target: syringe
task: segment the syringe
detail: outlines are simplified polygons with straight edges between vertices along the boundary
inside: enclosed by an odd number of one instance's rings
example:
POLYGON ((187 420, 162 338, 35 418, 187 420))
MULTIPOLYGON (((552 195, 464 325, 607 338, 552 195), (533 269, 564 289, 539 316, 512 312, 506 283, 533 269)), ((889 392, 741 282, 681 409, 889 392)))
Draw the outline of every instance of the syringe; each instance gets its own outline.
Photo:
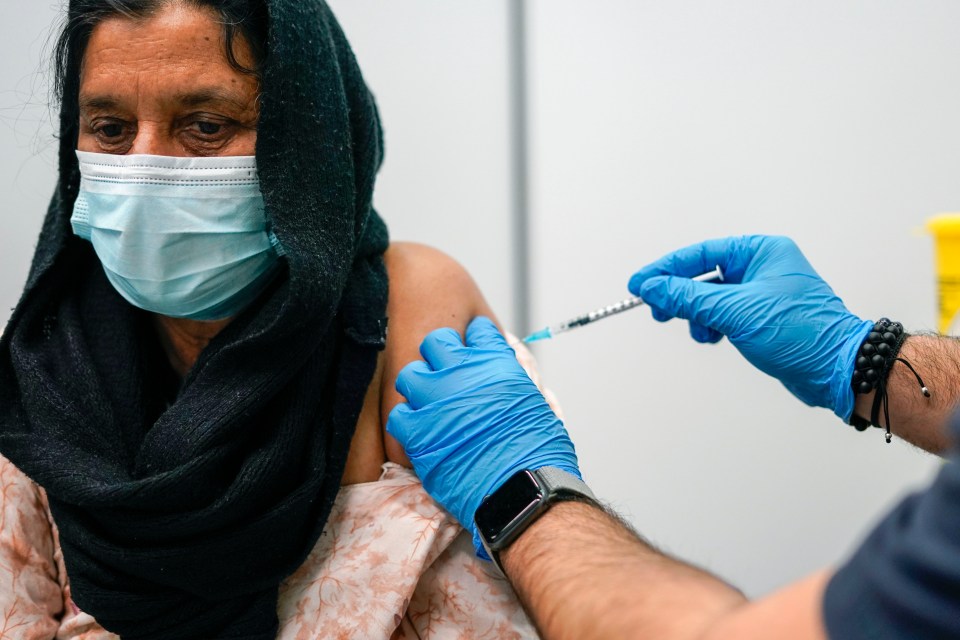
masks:
MULTIPOLYGON (((645 304, 640 297, 630 297, 614 304, 603 307, 554 326, 548 326, 527 336, 523 340, 524 344, 551 338, 558 334, 566 332, 571 330, 620 313, 645 304)), ((692 280, 704 282, 713 281, 723 281, 723 272, 718 264, 715 269, 709 272, 693 277, 692 280)))

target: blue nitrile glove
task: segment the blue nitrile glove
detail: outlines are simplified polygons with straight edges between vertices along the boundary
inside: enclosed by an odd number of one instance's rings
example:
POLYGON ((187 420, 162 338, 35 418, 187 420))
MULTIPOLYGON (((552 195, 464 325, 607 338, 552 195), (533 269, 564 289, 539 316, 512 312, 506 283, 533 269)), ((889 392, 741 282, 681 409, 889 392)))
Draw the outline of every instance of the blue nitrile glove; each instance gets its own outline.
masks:
POLYGON ((387 429, 403 446, 426 490, 471 533, 478 556, 489 560, 474 524, 474 515, 482 500, 518 470, 554 466, 581 477, 574 447, 562 423, 553 412, 538 389, 517 361, 514 351, 489 319, 479 316, 467 326, 465 345, 457 332, 449 328, 433 331, 421 342, 420 353, 426 361, 414 361, 401 370, 395 387, 409 401, 395 407, 388 418, 387 429))
POLYGON ((679 250, 643 268, 630 279, 629 288, 652 308, 654 317, 661 322, 676 317, 690 320, 692 337, 699 342, 716 342, 724 335, 756 367, 781 381, 794 395, 807 404, 831 409, 847 422, 853 411, 854 399, 851 382, 857 350, 874 324, 851 314, 825 281, 821 279, 793 241, 784 237, 762 236, 742 236, 708 241, 679 250), (724 283, 701 283, 688 278, 714 269, 718 264, 724 272, 724 283))

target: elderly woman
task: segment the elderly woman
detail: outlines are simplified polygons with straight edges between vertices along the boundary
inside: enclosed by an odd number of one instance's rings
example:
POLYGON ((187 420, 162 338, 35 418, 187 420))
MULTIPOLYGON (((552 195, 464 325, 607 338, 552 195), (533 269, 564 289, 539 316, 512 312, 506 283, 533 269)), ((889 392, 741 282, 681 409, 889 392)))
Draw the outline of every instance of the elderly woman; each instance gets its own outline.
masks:
POLYGON ((61 103, 59 184, 44 224, 28 282, 0 343, 0 483, 3 498, 0 537, 0 608, 3 637, 123 638, 518 637, 534 633, 508 586, 477 560, 455 522, 425 495, 396 443, 384 434, 385 417, 402 398, 394 390, 395 377, 430 329, 491 313, 469 276, 447 257, 421 246, 388 246, 385 226, 370 205, 382 149, 377 112, 344 36, 323 0, 73 0, 57 49, 57 87, 61 103))

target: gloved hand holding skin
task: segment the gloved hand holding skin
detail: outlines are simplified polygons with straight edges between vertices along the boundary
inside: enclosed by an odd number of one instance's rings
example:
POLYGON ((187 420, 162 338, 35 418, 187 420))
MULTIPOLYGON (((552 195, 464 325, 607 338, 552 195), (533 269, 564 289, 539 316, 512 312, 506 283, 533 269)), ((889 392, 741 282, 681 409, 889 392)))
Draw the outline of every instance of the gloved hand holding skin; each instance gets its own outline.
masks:
POLYGON ((691 334, 698 342, 718 342, 724 334, 751 364, 779 380, 798 398, 809 405, 828 408, 844 420, 849 420, 855 406, 851 382, 857 350, 874 324, 851 314, 826 282, 818 275, 793 241, 788 238, 772 236, 741 236, 702 242, 672 253, 638 271, 629 282, 630 292, 639 296, 651 307, 656 320, 665 321, 675 317, 689 320, 691 334), (724 283, 695 282, 691 277, 710 270, 718 265, 723 269, 724 283))
POLYGON ((552 466, 581 477, 574 447, 562 423, 552 411, 539 390, 519 364, 512 349, 493 323, 488 318, 478 317, 467 326, 465 344, 455 330, 447 328, 434 331, 423 340, 420 350, 425 361, 414 361, 401 370, 395 387, 408 401, 393 408, 386 428, 403 446, 425 489, 471 533, 478 556, 489 560, 474 524, 474 515, 482 500, 517 471, 552 466))

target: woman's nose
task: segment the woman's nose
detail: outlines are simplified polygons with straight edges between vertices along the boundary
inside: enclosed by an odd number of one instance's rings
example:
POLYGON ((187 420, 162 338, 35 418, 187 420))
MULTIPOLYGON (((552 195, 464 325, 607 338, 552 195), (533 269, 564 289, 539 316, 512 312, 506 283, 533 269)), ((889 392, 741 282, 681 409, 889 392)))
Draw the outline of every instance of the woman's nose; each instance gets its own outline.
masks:
POLYGON ((178 151, 174 140, 169 134, 169 129, 163 123, 147 121, 142 121, 138 123, 137 133, 127 154, 141 154, 171 156, 185 155, 182 149, 178 151))

